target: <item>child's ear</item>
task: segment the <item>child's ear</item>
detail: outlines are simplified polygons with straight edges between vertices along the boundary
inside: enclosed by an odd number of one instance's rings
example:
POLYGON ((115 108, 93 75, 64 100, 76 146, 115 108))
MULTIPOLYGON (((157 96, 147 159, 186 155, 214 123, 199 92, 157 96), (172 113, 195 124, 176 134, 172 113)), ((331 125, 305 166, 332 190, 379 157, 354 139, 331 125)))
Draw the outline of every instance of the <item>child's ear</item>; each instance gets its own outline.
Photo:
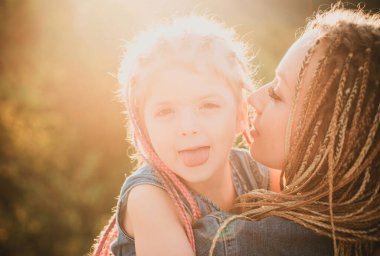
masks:
POLYGON ((242 101, 238 106, 238 112, 237 110, 238 115, 237 116, 237 120, 236 133, 240 133, 246 130, 249 130, 248 109, 248 105, 246 101, 242 101))

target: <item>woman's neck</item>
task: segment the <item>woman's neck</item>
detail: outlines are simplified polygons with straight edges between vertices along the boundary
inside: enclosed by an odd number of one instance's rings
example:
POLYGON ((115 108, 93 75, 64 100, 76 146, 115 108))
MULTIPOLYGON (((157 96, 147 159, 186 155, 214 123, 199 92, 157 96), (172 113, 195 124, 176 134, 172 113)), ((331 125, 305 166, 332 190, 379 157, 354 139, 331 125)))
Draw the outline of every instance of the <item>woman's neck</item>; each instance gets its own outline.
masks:
POLYGON ((210 200, 222 209, 226 211, 231 209, 234 201, 237 196, 233 182, 232 173, 232 168, 229 161, 221 170, 217 172, 208 180, 204 182, 200 183, 194 183, 188 184, 193 190, 210 200))

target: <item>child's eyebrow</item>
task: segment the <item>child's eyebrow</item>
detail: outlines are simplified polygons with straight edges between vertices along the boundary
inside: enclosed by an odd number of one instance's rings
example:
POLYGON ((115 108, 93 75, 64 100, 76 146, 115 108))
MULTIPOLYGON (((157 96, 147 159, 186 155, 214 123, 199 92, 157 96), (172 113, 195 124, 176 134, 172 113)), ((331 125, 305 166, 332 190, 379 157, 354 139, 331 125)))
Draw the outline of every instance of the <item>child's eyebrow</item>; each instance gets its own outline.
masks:
POLYGON ((213 98, 221 98, 221 96, 216 94, 212 94, 208 95, 205 95, 199 98, 201 100, 213 98))

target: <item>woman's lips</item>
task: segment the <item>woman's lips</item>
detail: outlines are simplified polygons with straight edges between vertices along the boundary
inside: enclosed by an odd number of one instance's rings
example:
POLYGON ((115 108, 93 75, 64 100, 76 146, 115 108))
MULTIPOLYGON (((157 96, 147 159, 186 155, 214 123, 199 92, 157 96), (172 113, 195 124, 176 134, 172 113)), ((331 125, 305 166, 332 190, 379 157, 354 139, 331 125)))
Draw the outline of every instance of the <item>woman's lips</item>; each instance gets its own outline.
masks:
POLYGON ((193 148, 179 151, 180 158, 181 158, 184 164, 188 167, 193 167, 201 165, 207 162, 209 158, 210 147, 208 146, 202 146, 204 147, 193 148))

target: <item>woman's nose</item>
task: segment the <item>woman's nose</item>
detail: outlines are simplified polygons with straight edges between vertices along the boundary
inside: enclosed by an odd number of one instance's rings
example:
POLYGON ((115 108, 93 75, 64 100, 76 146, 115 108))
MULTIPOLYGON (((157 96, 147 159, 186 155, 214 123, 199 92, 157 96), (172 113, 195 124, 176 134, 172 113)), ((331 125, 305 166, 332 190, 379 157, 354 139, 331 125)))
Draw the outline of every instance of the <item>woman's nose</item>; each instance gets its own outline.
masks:
POLYGON ((267 86, 262 86, 254 92, 251 93, 248 97, 248 104, 250 104, 254 109, 256 113, 256 114, 260 114, 262 111, 265 104, 266 96, 264 93, 265 91, 265 87, 267 86))

